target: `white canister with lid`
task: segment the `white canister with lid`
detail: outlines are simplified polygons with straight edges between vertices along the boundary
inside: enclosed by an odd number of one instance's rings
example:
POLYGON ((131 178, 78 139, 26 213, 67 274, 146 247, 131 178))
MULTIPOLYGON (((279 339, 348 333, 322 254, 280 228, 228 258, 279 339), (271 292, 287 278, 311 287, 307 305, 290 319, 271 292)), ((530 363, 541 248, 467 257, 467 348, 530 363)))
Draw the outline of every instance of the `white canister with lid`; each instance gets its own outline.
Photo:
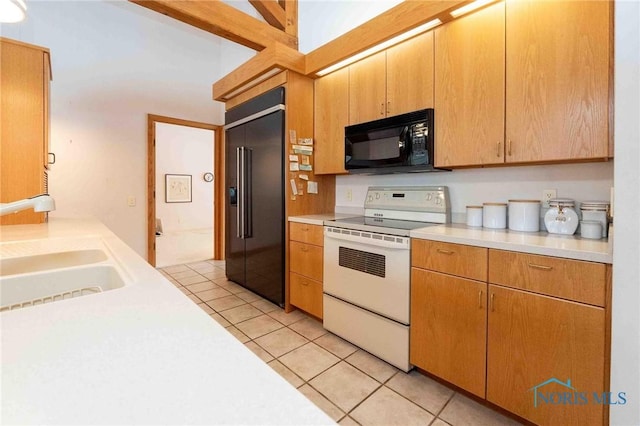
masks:
POLYGON ((549 208, 544 217, 545 227, 549 233, 569 235, 573 235, 575 232, 579 224, 579 217, 575 209, 575 204, 574 200, 557 198, 549 200, 549 208))
POLYGON ((507 203, 483 203, 483 227, 488 228, 498 229, 502 229, 506 228, 507 220, 507 203))
POLYGON ((602 232, 601 238, 606 238, 608 233, 608 217, 610 204, 606 201, 584 201, 581 205, 580 209, 582 214, 582 221, 600 221, 602 232))
POLYGON ((471 206, 466 206, 466 222, 467 226, 474 227, 483 227, 483 206, 471 206))
POLYGON ((540 200, 509 200, 508 207, 508 222, 510 230, 529 232, 538 232, 540 224, 540 200))

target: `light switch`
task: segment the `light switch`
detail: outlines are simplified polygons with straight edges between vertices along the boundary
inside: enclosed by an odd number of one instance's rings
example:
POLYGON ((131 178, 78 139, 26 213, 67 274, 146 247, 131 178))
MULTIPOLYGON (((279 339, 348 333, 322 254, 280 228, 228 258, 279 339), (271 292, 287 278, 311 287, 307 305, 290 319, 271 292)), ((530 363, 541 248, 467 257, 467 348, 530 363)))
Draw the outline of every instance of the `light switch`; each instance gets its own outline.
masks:
POLYGON ((128 196, 127 201, 128 206, 130 207, 134 207, 136 204, 136 200, 135 196, 128 196))

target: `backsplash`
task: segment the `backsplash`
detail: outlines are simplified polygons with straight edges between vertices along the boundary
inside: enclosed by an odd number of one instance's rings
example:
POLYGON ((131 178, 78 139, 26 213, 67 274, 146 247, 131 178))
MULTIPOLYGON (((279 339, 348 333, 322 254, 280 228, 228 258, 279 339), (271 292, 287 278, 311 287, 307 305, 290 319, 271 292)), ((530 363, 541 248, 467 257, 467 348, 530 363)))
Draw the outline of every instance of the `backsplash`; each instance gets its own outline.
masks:
POLYGON ((613 185, 613 161, 607 162, 533 166, 502 167, 458 170, 447 172, 364 176, 360 175, 336 176, 336 212, 361 214, 368 186, 437 185, 445 185, 449 187, 453 222, 461 223, 465 221, 466 205, 480 205, 484 202, 506 202, 510 199, 542 199, 542 192, 546 189, 557 189, 557 197, 574 199, 579 202, 589 200, 610 200, 610 189, 613 185))

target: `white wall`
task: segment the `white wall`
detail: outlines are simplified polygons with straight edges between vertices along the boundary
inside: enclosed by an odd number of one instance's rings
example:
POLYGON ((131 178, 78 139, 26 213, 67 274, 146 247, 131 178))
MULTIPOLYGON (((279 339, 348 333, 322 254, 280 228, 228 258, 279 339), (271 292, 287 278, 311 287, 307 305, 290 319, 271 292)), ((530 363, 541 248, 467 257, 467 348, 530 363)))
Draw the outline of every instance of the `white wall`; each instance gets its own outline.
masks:
POLYGON ((404 0, 377 0, 373 1, 339 0, 299 0, 299 50, 305 54, 317 48, 402 2, 404 0))
POLYGON ((57 210, 50 217, 95 216, 140 254, 146 258, 146 213, 147 113, 217 124, 223 124, 223 105, 211 100, 211 84, 251 57, 255 52, 126 1, 30 1, 28 5, 28 18, 22 23, 1 25, 0 32, 3 36, 50 48, 53 72, 51 87, 51 149, 56 153, 57 161, 50 172, 50 192, 56 200, 57 210), (127 198, 130 194, 138 199, 135 207, 127 207, 127 198))
POLYGON ((351 175, 347 176, 338 176, 336 182, 336 210, 347 212, 363 207, 367 187, 377 185, 397 186, 402 185, 445 185, 449 187, 453 217, 456 222, 464 222, 465 205, 477 205, 486 202, 506 202, 510 199, 542 199, 543 189, 556 189, 559 197, 571 198, 577 201, 594 200, 609 200, 613 177, 613 162, 602 163, 574 164, 551 166, 529 166, 455 170, 450 172, 442 172, 407 174, 366 176, 351 175), (347 195, 350 189, 352 194, 352 200, 348 200, 347 195))
POLYGON ((615 159, 615 214, 614 240, 612 344, 611 392, 627 392, 628 405, 612 407, 610 417, 611 425, 640 425, 640 218, 640 119, 640 3, 636 1, 623 1, 615 4, 615 159))
POLYGON ((213 182, 204 182, 203 174, 209 172, 213 173, 214 137, 214 131, 164 123, 156 123, 156 217, 162 220, 163 232, 213 228, 214 193, 213 182), (192 203, 165 203, 165 174, 185 174, 192 175, 192 203))

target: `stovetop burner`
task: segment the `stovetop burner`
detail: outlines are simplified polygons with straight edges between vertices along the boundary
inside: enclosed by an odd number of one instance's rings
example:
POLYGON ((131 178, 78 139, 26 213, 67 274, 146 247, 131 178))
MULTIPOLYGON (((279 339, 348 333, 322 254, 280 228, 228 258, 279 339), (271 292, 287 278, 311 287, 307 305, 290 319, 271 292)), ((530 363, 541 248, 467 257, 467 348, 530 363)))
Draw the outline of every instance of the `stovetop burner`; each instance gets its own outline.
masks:
POLYGON ((360 217, 355 217, 333 220, 332 224, 337 227, 341 227, 340 224, 353 225, 365 225, 386 228, 405 230, 411 230, 433 225, 435 223, 428 222, 404 220, 379 218, 374 217, 358 216, 360 217))

